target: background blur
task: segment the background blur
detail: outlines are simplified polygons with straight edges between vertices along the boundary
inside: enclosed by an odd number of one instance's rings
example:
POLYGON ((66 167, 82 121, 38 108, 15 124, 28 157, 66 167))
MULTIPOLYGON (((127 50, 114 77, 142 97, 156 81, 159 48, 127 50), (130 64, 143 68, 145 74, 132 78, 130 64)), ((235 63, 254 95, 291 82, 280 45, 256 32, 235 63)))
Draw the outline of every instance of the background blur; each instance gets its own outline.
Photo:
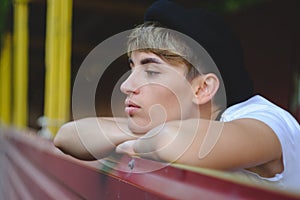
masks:
MULTIPOLYGON (((214 11, 223 16, 232 27, 240 39, 243 46, 246 66, 254 82, 255 90, 275 103, 295 114, 295 103, 299 98, 299 83, 295 83, 296 73, 300 74, 300 0, 199 0, 197 1, 180 1, 188 6, 193 7, 199 6, 214 11)), ((71 87, 78 69, 84 59, 93 48, 109 37, 121 32, 132 28, 143 21, 143 13, 154 0, 73 0, 72 28, 71 87)), ((45 41, 47 0, 30 0, 29 5, 29 83, 28 98, 29 114, 28 123, 30 127, 38 129, 37 119, 43 115, 45 78, 45 41)), ((104 86, 98 88, 96 100, 99 115, 110 115, 110 98, 113 87, 121 75, 128 70, 126 57, 117 60, 106 72, 99 85, 104 86)), ((2 16, 2 32, 12 30, 12 9, 9 4, 7 15, 2 16)))

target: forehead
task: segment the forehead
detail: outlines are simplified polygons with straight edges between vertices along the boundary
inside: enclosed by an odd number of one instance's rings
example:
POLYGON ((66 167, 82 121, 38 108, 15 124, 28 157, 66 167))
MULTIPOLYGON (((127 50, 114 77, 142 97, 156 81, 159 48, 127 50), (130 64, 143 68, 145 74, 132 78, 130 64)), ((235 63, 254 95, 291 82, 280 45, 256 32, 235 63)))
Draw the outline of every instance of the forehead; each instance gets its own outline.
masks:
POLYGON ((132 62, 137 64, 137 63, 141 64, 139 62, 146 59, 152 58, 158 61, 163 62, 164 62, 159 56, 151 52, 141 51, 133 51, 130 56, 129 58, 132 62))
POLYGON ((178 55, 176 56, 171 56, 164 53, 156 53, 148 51, 144 51, 138 50, 140 51, 133 51, 130 56, 129 59, 130 64, 136 65, 137 64, 141 65, 150 63, 154 63, 164 65, 175 67, 180 67, 189 69, 188 68, 188 67, 183 61, 182 63, 182 58, 180 59, 178 55))

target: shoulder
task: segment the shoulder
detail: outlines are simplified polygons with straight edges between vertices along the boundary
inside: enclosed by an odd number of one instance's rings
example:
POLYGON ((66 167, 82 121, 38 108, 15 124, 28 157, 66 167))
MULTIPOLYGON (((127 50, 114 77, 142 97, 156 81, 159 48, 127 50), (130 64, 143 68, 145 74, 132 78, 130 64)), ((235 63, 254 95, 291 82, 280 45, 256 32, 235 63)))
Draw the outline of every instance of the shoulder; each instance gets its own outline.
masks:
MULTIPOLYGON (((249 119, 257 120, 256 124, 262 123, 266 125, 271 130, 269 138, 276 136, 280 143, 281 151, 284 167, 284 180, 287 180, 287 176, 291 180, 297 172, 300 166, 300 162, 298 156, 300 153, 300 129, 299 124, 295 118, 288 112, 264 98, 260 96, 255 96, 246 101, 228 108, 223 114, 221 120, 229 123, 236 122, 240 122, 245 121, 248 125, 249 119)), ((257 138, 261 137, 261 133, 260 130, 257 130, 257 138)), ((253 127, 248 126, 249 130, 253 129, 253 127)), ((299 180, 299 177, 296 178, 299 180)))
POLYGON ((263 123, 269 127, 278 138, 280 142, 282 150, 286 152, 286 149, 299 149, 295 144, 300 142, 300 127, 297 121, 290 113, 276 105, 264 98, 258 95, 256 95, 246 101, 233 106, 228 108, 223 114, 220 121, 228 122, 235 121, 241 119, 253 119, 259 122, 263 123))
POLYGON ((255 119, 262 122, 266 124, 280 137, 283 136, 280 134, 285 133, 283 134, 289 133, 292 135, 299 134, 300 131, 299 124, 296 120, 290 113, 278 106, 261 96, 257 95, 248 100, 232 106, 226 109, 222 115, 220 121, 226 122, 239 119, 248 118, 255 119))
POLYGON ((251 114, 256 113, 262 111, 270 111, 275 112, 273 111, 279 112, 280 108, 260 95, 255 95, 247 100, 234 105, 230 107, 225 110, 221 117, 221 121, 229 121, 234 119, 241 118, 244 116, 248 116, 251 114))

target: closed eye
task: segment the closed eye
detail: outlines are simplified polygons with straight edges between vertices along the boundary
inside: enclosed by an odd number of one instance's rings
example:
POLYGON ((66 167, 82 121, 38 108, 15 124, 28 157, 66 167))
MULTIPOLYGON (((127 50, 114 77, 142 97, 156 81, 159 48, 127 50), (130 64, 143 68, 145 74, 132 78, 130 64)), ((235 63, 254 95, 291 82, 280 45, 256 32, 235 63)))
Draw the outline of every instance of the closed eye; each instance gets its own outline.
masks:
POLYGON ((160 74, 160 72, 149 70, 145 70, 145 72, 146 72, 148 77, 150 77, 160 74))

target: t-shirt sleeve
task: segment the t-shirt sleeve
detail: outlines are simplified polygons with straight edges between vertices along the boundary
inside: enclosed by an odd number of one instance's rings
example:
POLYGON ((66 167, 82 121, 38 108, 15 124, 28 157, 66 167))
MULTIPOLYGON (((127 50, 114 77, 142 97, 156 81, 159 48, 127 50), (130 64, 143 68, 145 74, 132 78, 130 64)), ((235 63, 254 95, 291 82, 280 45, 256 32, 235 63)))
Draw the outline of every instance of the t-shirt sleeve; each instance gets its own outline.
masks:
POLYGON ((250 118, 255 119, 261 121, 270 127, 279 139, 281 145, 283 158, 284 170, 281 176, 278 176, 268 179, 270 181, 279 181, 276 179, 289 179, 288 183, 289 182, 297 182, 298 186, 300 177, 298 170, 300 169, 300 130, 298 122, 295 120, 291 114, 279 107, 264 99, 260 97, 250 99, 250 100, 229 108, 230 109, 226 110, 222 116, 222 121, 229 121, 242 118, 250 118), (295 173, 299 174, 297 176, 297 181, 295 177, 295 173))

